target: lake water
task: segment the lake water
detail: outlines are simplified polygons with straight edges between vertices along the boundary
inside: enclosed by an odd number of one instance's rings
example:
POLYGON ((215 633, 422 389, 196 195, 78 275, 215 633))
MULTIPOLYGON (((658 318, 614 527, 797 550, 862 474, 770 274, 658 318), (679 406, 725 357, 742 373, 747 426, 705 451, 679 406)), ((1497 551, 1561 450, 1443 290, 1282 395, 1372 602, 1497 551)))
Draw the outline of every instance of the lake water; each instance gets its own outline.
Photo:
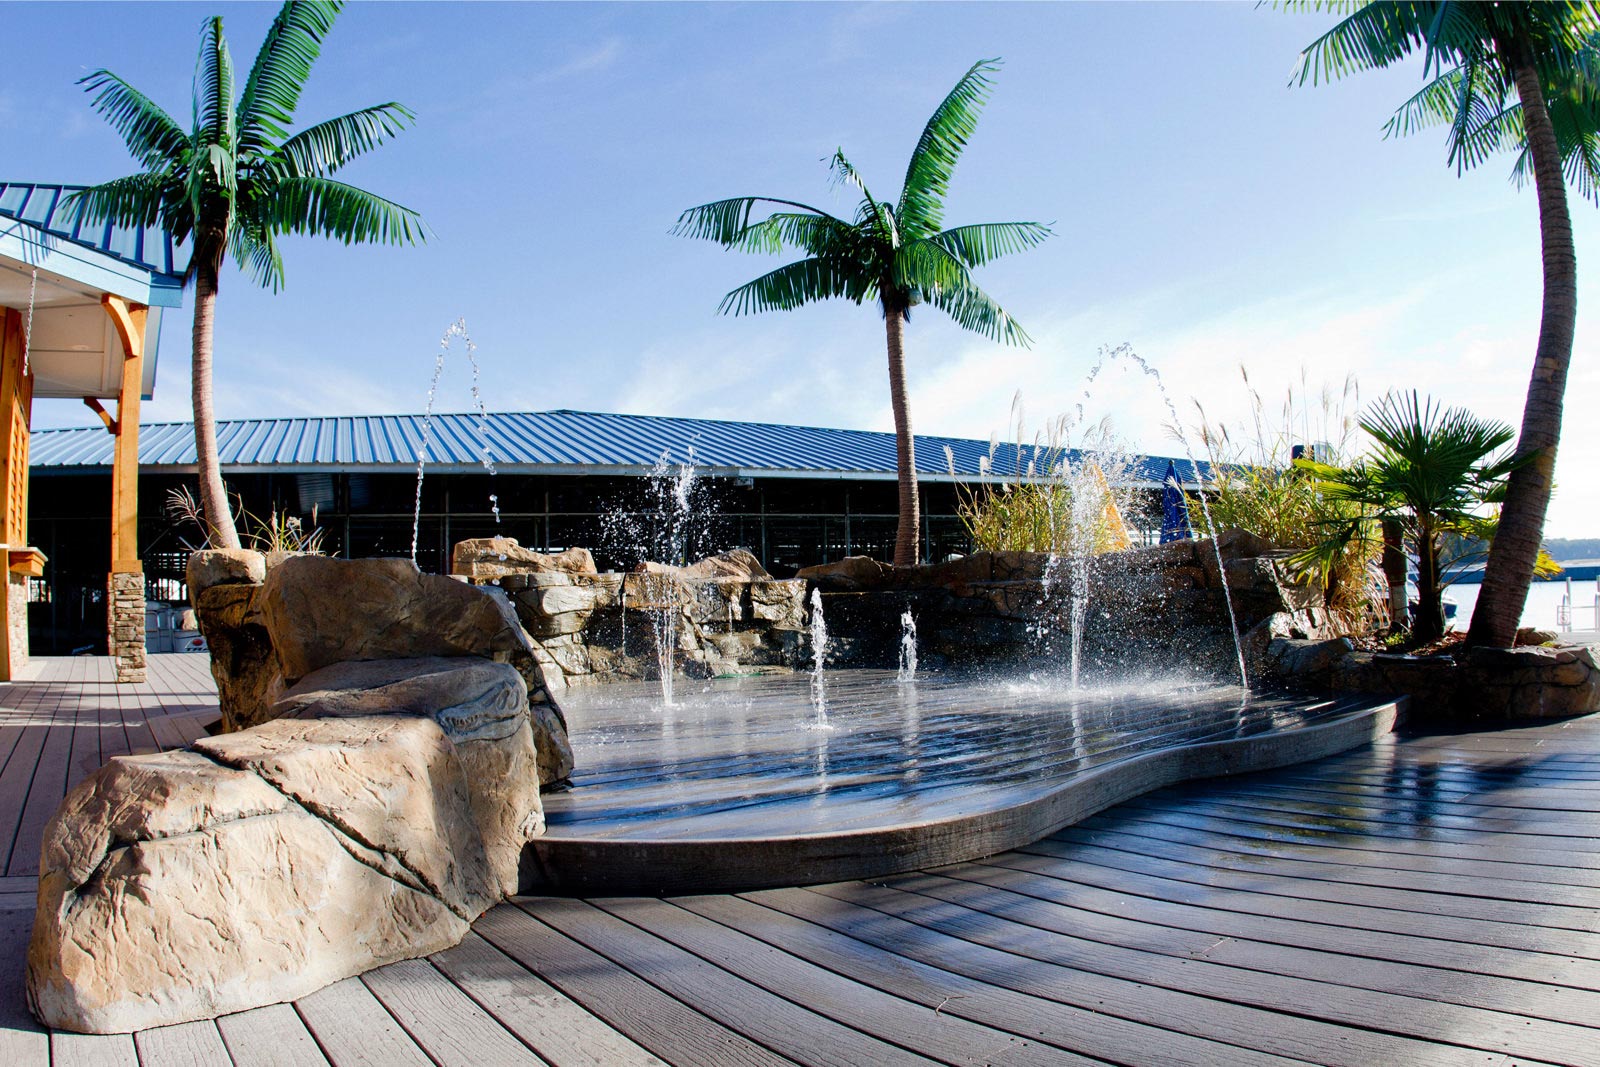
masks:
MULTIPOLYGON (((1567 584, 1563 579, 1554 581, 1535 582, 1531 585, 1521 621, 1522 625, 1557 630, 1558 607, 1567 593, 1567 584)), ((1596 581, 1572 581, 1571 592, 1575 609, 1573 628, 1587 630, 1598 629, 1595 613, 1596 581)), ((1456 583, 1448 587, 1445 592, 1446 598, 1457 602, 1458 610, 1453 625, 1462 631, 1468 627, 1481 584, 1456 583)))

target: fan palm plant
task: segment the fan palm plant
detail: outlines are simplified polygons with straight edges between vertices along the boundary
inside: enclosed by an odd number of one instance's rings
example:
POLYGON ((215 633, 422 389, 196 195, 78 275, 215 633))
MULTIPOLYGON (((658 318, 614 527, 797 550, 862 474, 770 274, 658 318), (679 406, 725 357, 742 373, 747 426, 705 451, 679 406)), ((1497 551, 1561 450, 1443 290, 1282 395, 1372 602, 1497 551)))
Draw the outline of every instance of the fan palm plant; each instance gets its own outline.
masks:
MULTIPOLYGON (((1566 187, 1569 181, 1588 199, 1600 199, 1600 11, 1592 0, 1528 3, 1444 2, 1356 2, 1332 5, 1350 13, 1302 52, 1299 83, 1392 65, 1418 52, 1424 54, 1426 86, 1402 106, 1386 128, 1393 135, 1440 124, 1448 128, 1449 160, 1462 172, 1504 149, 1516 152, 1515 177, 1533 180, 1539 209, 1543 274, 1542 313, 1516 453, 1528 460, 1510 475, 1499 534, 1490 553, 1469 634, 1470 643, 1506 647, 1512 643, 1541 549, 1544 520, 1551 495, 1576 318, 1576 262, 1566 187)), ((1309 1, 1289 7, 1323 7, 1309 1)))
POLYGON ((1407 549, 1417 557, 1419 608, 1413 623, 1413 637, 1426 642, 1444 634, 1442 545, 1447 534, 1493 535, 1494 522, 1485 509, 1502 496, 1506 480, 1523 462, 1497 452, 1514 439, 1514 431, 1503 423, 1481 419, 1462 408, 1443 409, 1413 393, 1385 395, 1359 422, 1375 444, 1372 454, 1344 468, 1301 458, 1294 465, 1312 475, 1323 498, 1349 507, 1343 516, 1324 524, 1325 538, 1292 559, 1294 563, 1325 574, 1353 543, 1380 539, 1383 525, 1398 522, 1407 549))
POLYGON ((99 69, 81 79, 97 110, 116 130, 143 171, 77 192, 77 207, 85 219, 143 228, 160 226, 177 241, 191 243, 187 281, 194 284, 192 395, 201 504, 212 547, 238 548, 240 543, 221 478, 212 401, 213 328, 220 271, 227 254, 258 283, 279 289, 285 278, 277 237, 286 234, 320 235, 350 242, 413 243, 425 239, 419 214, 366 191, 332 179, 329 175, 398 133, 414 116, 397 102, 376 105, 289 133, 301 92, 342 3, 325 0, 290 0, 279 11, 236 100, 234 69, 219 16, 205 21, 193 84, 192 124, 187 131, 143 93, 109 70, 99 69))
POLYGON ((997 341, 1027 346, 1028 334, 973 280, 971 270, 1003 255, 1035 247, 1051 233, 1038 222, 988 223, 945 228, 943 204, 955 166, 987 99, 998 60, 976 62, 931 115, 913 151, 898 201, 878 201, 840 149, 831 158, 831 173, 860 192, 858 209, 850 222, 797 201, 757 196, 736 197, 697 206, 681 213, 673 232, 749 252, 773 254, 792 246, 806 255, 726 294, 718 310, 737 315, 770 310, 788 310, 829 298, 878 303, 884 318, 897 455, 899 514, 894 563, 905 566, 917 562, 920 521, 914 446, 905 375, 903 330, 914 305, 926 303, 950 315, 963 328, 997 341), (774 210, 755 222, 751 216, 766 205, 774 210))

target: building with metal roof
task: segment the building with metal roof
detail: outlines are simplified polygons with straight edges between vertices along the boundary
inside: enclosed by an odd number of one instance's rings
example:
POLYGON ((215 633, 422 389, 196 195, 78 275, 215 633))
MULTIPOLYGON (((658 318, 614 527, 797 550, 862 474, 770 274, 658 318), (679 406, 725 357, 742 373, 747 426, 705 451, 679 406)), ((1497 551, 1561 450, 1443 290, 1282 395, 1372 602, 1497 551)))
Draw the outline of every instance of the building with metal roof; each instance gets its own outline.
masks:
POLYGON ((83 187, 29 183, 0 183, 0 468, 6 496, 0 526, 7 561, 5 595, 1 600, 0 679, 9 678, 30 652, 26 636, 35 615, 29 600, 44 592, 47 559, 31 537, 29 458, 33 401, 38 398, 78 398, 99 414, 105 465, 111 468, 111 502, 93 551, 97 611, 111 633, 123 635, 114 645, 119 679, 143 679, 144 577, 138 554, 138 454, 139 404, 153 394, 162 308, 180 306, 187 261, 163 232, 87 223, 73 195, 83 187), (26 612, 29 628, 11 624, 26 612), (115 413, 106 410, 100 401, 115 400, 115 413), (106 612, 116 614, 117 625, 107 623, 106 612))
MULTIPOLYGON (((231 420, 217 423, 218 447, 224 470, 231 473, 414 472, 420 456, 437 473, 479 473, 489 461, 500 474, 640 476, 660 462, 687 463, 711 477, 891 480, 898 476, 893 433, 748 422, 557 410, 548 412, 331 417, 231 420)), ((918 478, 924 482, 974 481, 987 475, 998 478, 1044 474, 1063 458, 1075 466, 1086 458, 1076 450, 1052 454, 1048 446, 920 435, 916 439, 918 478)), ((104 435, 91 429, 42 430, 35 434, 31 462, 35 471, 108 467, 112 450, 104 435)), ((189 422, 142 426, 139 459, 145 471, 190 472, 196 463, 193 429, 189 422)), ((1186 459, 1135 457, 1126 466, 1123 481, 1141 488, 1158 488, 1171 461, 1185 484, 1193 485, 1193 468, 1186 459)))
MULTIPOLYGON (((648 476, 661 465, 694 464, 705 514, 686 552, 692 555, 738 546, 752 550, 774 574, 854 553, 890 558, 897 523, 896 450, 891 433, 773 424, 558 410, 534 412, 229 420, 217 424, 223 473, 245 512, 243 534, 260 533, 273 516, 292 515, 321 531, 323 551, 343 556, 410 555, 427 571, 444 571, 456 541, 499 533, 546 552, 576 545, 589 548, 603 567, 627 567, 643 556, 618 533, 660 505, 648 476), (420 495, 416 477, 418 456, 428 460, 420 495)), ((113 455, 107 435, 93 428, 38 431, 31 452, 35 528, 54 564, 45 576, 49 604, 35 605, 35 641, 40 647, 66 652, 104 641, 102 614, 92 606, 100 576, 76 563, 104 556, 105 473, 113 455)), ((1062 458, 1041 447, 924 435, 917 438, 924 559, 970 550, 970 542, 958 509, 965 495, 984 483, 1043 473, 1062 458)), ((148 506, 138 534, 154 598, 181 602, 186 555, 200 540, 197 527, 158 514, 163 500, 194 485, 195 450, 191 423, 145 425, 139 432, 140 494, 148 506)), ((1159 486, 1170 461, 1190 480, 1187 461, 1140 457, 1105 467, 1148 508, 1125 516, 1141 535, 1153 540, 1159 529, 1159 486)), ((1086 457, 1073 451, 1064 455, 1076 466, 1086 457)))

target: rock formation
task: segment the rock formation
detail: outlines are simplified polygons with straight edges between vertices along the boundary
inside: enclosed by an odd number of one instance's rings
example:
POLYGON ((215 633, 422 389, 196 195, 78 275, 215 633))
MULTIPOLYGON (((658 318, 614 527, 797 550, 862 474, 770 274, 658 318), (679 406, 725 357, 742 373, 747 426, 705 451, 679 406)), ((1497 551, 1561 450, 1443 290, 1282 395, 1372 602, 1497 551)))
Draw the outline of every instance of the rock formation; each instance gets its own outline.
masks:
POLYGON ((573 770, 571 749, 559 708, 552 702, 546 680, 548 656, 530 641, 506 597, 493 587, 478 587, 444 576, 423 574, 407 559, 344 560, 318 556, 292 556, 268 568, 257 552, 196 552, 189 563, 190 595, 209 646, 226 730, 242 729, 276 719, 282 694, 313 672, 342 663, 414 659, 420 657, 470 657, 507 664, 523 679, 531 726, 537 742, 540 781, 547 786, 567 779, 573 770))
POLYGON ((506 593, 522 626, 532 640, 547 687, 657 677, 656 630, 667 623, 673 628, 675 669, 691 676, 709 677, 722 673, 793 669, 804 657, 805 582, 773 579, 750 552, 738 549, 712 556, 682 568, 647 562, 629 574, 595 574, 587 552, 547 556, 521 548, 507 538, 461 542, 455 549, 456 575, 478 584, 491 584, 506 593))
POLYGON ((36 923, 27 963, 27 995, 36 1015, 49 1026, 84 1032, 119 1032, 193 1020, 295 998, 383 963, 426 955, 458 943, 478 914, 516 890, 521 850, 543 827, 525 684, 509 664, 459 657, 337 665, 315 672, 282 696, 280 719, 202 740, 186 751, 115 758, 71 791, 45 831, 36 923))

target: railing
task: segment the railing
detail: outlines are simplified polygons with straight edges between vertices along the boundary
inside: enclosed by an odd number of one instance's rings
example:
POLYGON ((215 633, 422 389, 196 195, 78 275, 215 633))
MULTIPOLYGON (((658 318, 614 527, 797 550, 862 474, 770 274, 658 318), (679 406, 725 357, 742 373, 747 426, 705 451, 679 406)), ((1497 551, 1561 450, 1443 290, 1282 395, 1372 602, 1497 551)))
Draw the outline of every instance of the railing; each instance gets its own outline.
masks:
POLYGON ((1570 579, 1561 602, 1557 607, 1557 629, 1562 632, 1570 632, 1576 629, 1585 629, 1600 630, 1600 582, 1597 582, 1593 602, 1587 605, 1576 603, 1570 579), (1579 621, 1587 621, 1587 626, 1579 626, 1579 621))

